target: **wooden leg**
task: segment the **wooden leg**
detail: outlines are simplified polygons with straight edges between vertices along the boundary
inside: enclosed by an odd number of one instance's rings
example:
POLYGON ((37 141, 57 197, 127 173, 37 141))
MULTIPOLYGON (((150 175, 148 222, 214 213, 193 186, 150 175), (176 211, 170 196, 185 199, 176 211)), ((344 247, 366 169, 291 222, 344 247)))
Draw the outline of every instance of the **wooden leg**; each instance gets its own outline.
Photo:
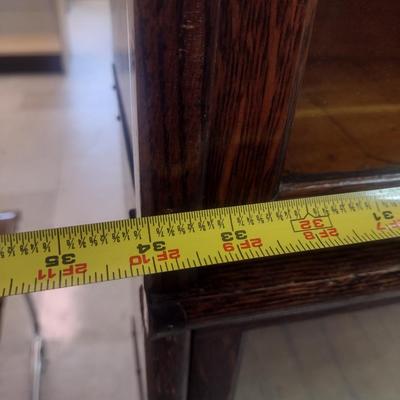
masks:
POLYGON ((240 354, 242 331, 238 328, 229 328, 231 329, 215 330, 210 329, 204 330, 194 331, 192 335, 191 363, 189 383, 188 400, 227 400, 233 398, 237 374, 240 362, 240 354))
POLYGON ((187 398, 190 351, 190 331, 155 339, 149 339, 146 344, 147 362, 148 394, 149 400, 186 400, 187 398))

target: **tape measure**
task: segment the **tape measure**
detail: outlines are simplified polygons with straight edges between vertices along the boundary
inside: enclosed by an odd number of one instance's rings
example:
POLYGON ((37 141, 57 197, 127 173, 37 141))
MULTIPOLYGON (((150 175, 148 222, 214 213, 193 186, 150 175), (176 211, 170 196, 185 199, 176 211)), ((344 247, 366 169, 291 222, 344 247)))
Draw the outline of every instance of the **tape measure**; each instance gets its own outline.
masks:
POLYGON ((354 244, 400 237, 400 188, 386 189, 272 202, 164 215, 3 235, 0 236, 0 295, 6 296, 165 272, 210 266, 265 257, 354 244))

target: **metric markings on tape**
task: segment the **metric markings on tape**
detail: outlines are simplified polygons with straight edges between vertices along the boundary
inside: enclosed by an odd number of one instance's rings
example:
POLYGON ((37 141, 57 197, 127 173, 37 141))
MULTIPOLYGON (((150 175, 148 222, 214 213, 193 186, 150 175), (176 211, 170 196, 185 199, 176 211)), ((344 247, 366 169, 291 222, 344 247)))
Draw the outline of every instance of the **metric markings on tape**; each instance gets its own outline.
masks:
POLYGON ((400 236, 400 188, 386 189, 306 198, 173 214, 36 231, 0 235, 0 296, 6 296, 146 275, 246 260, 393 238, 400 236))

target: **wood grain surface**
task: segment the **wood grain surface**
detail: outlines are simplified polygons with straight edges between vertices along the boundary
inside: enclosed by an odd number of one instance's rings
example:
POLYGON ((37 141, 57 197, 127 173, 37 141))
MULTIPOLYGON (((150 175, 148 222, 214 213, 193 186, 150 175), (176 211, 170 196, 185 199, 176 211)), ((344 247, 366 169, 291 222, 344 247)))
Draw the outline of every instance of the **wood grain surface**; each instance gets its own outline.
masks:
POLYGON ((280 172, 303 65, 306 57, 316 0, 252 0, 229 0, 207 1, 201 0, 160 2, 155 0, 135 0, 135 35, 139 136, 142 211, 144 215, 222 205, 235 204, 267 199, 277 193, 280 172))
POLYGON ((191 370, 191 381, 188 392, 187 400, 220 400, 231 399, 235 391, 235 384, 240 365, 240 356, 242 333, 240 328, 231 328, 227 329, 215 329, 195 331, 192 336, 192 346, 190 372, 191 370))
MULTIPOLYGON (((140 181, 141 211, 143 215, 156 214, 264 200, 276 195, 287 141, 310 36, 316 0, 185 0, 134 0, 135 71, 137 84, 137 98, 140 181)), ((174 334, 166 338, 157 338, 152 325, 146 342, 150 399, 185 399, 183 369, 165 369, 167 365, 185 362, 186 335, 174 334)), ((145 279, 148 302, 154 302, 153 293, 158 287, 174 293, 177 286, 190 290, 197 280, 196 274, 175 276, 163 274, 145 279)), ((192 365, 188 390, 200 393, 202 376, 192 365)), ((224 388, 223 400, 229 393, 230 374, 221 374, 221 381, 210 387, 211 393, 218 393, 218 383, 224 388)), ((158 322, 174 323, 170 314, 164 308, 157 314, 158 322)), ((202 357, 194 349, 191 357, 202 357)), ((172 315, 179 314, 172 303, 172 315)), ((239 342, 233 339, 233 347, 239 342)))
MULTIPOLYGON (((143 215, 156 214, 268 200, 277 196, 285 154, 311 35, 317 0, 169 0, 134 0, 134 38, 137 91, 141 210, 143 215)), ((214 344, 236 356, 241 335, 227 335, 225 344, 214 330, 217 325, 234 325, 243 330, 255 324, 264 324, 272 318, 304 307, 371 296, 385 291, 399 289, 398 242, 384 242, 353 248, 335 249, 239 264, 164 274, 145 279, 149 318, 149 332, 146 344, 151 399, 171 399, 204 398, 218 392, 220 400, 229 398, 232 370, 221 371, 219 383, 209 378, 217 368, 204 369, 222 354, 206 354, 205 350, 214 344), (183 368, 191 357, 190 370, 183 368), (175 364, 182 370, 167 368, 175 364)), ((286 196, 310 189, 302 182, 293 191, 286 180, 286 196)), ((340 182, 336 176, 324 190, 340 190, 340 182)), ((349 185, 362 189, 367 182, 353 178, 349 185)), ((300 136, 290 143, 294 151, 304 137, 300 136)), ((297 160, 302 158, 303 147, 298 147, 297 160)), ((311 190, 317 190, 316 185, 311 183, 311 190)), ((297 162, 293 156, 287 162, 297 162)), ((296 172, 296 168, 288 168, 289 172, 296 172)))
POLYGON ((306 59, 316 1, 243 1, 221 0, 220 5, 220 13, 217 26, 214 67, 212 73, 213 88, 209 100, 209 149, 205 188, 207 207, 246 203, 267 200, 277 193, 281 169, 304 64, 306 59))
POLYGON ((143 215, 166 213, 170 211, 197 209, 202 206, 203 196, 202 177, 205 164, 207 145, 206 132, 204 125, 206 110, 206 95, 210 83, 207 77, 207 67, 211 61, 210 57, 211 41, 208 24, 216 12, 216 2, 206 2, 202 0, 182 1, 174 0, 163 2, 152 0, 136 0, 134 4, 136 61, 140 165, 140 181, 143 215))
POLYGON ((147 373, 149 377, 148 391, 149 399, 176 400, 182 400, 187 399, 187 395, 189 382, 191 334, 189 330, 181 333, 168 336, 155 340, 150 340, 147 344, 147 373))
POLYGON ((291 175, 285 178, 281 181, 278 198, 283 199, 307 197, 312 196, 369 190, 396 187, 400 187, 400 172, 396 169, 377 170, 354 172, 350 173, 312 174, 291 175))
MULTIPOLYGON (((400 289, 400 267, 398 261, 399 240, 339 248, 316 251, 243 263, 239 263, 201 269, 197 270, 196 284, 192 287, 177 289, 174 294, 169 290, 153 290, 150 294, 150 322, 153 326, 153 332, 166 332, 186 326, 188 328, 239 323, 245 324, 255 320, 268 319, 266 314, 283 315, 289 310, 298 308, 305 305, 313 305, 340 300, 344 302, 358 296, 371 295, 385 291, 400 289), (175 309, 181 309, 181 314, 176 313, 170 318, 168 326, 151 317, 158 307, 166 308, 169 303, 174 304, 175 309)), ((180 271, 179 274, 186 273, 190 275, 190 271, 180 271)), ((177 274, 171 271, 171 280, 177 274)))

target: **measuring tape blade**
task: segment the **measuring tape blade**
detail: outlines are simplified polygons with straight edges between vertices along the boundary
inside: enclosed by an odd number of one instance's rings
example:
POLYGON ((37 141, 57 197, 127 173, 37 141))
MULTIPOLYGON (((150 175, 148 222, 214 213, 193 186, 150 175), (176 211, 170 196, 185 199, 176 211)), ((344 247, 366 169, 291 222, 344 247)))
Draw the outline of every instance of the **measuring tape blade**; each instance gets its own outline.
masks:
POLYGON ((0 235, 0 296, 6 296, 152 274, 228 263, 266 257, 400 237, 400 188, 386 189, 297 199, 173 214, 19 233, 0 235))

